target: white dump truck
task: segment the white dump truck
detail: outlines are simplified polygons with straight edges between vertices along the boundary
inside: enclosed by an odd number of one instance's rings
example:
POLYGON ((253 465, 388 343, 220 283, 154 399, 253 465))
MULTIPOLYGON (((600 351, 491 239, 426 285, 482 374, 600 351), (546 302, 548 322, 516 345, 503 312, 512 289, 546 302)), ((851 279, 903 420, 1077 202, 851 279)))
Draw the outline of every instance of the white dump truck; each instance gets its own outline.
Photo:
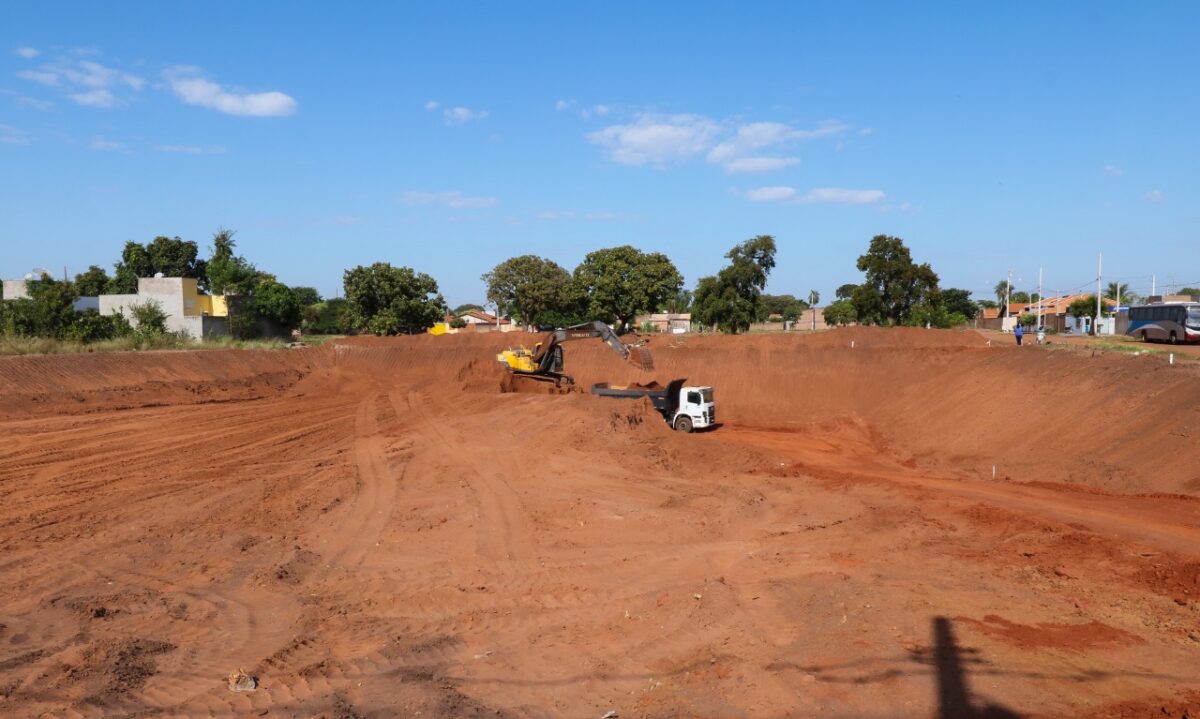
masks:
POLYGON ((715 406, 712 386, 685 386, 686 379, 672 380, 665 388, 657 385, 620 387, 613 387, 606 383, 593 384, 591 393, 598 396, 620 399, 637 399, 643 397, 648 397, 670 426, 677 431, 688 432, 713 427, 715 423, 715 406))

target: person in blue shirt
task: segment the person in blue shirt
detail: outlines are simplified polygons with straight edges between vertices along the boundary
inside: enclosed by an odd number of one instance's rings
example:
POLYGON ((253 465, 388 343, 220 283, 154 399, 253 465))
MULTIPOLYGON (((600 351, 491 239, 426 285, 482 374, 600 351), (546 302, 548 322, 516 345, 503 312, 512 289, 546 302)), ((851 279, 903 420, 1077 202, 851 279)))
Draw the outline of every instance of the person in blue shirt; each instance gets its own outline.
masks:
POLYGON ((1020 346, 1022 345, 1023 336, 1024 332, 1022 325, 1018 323, 1014 329, 1014 333, 1016 340, 1017 345, 1020 346))

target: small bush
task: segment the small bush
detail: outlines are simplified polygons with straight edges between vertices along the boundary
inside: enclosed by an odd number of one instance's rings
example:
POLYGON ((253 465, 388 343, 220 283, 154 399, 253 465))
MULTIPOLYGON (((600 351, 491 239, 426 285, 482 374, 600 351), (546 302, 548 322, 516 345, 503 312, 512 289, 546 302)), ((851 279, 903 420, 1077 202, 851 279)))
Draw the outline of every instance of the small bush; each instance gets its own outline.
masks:
POLYGON ((166 323, 168 315, 164 312, 160 303, 154 300, 147 300, 140 303, 133 303, 129 308, 134 320, 134 332, 140 339, 167 334, 166 323))

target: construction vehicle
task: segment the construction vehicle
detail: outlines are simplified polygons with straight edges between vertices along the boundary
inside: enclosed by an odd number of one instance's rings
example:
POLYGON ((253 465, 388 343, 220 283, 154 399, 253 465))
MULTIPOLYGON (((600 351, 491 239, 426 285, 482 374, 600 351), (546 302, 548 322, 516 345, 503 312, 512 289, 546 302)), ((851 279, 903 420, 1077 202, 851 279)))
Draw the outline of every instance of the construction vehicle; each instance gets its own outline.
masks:
POLYGON ((655 385, 649 386, 612 387, 606 383, 599 383, 592 386, 591 393, 598 396, 620 399, 636 399, 644 397, 649 398, 655 409, 659 411, 672 428, 685 433, 714 426, 715 422, 715 406, 712 386, 683 386, 687 379, 677 379, 672 381, 664 388, 655 385))
POLYGON ((599 321, 594 321, 547 332, 532 350, 522 347, 505 350, 497 354, 497 359, 510 373, 505 389, 514 390, 519 382, 532 382, 560 390, 574 385, 574 378, 564 373, 563 350, 562 344, 569 341, 596 338, 603 340, 610 348, 624 359, 644 370, 653 370, 653 363, 649 348, 626 345, 608 325, 599 321))

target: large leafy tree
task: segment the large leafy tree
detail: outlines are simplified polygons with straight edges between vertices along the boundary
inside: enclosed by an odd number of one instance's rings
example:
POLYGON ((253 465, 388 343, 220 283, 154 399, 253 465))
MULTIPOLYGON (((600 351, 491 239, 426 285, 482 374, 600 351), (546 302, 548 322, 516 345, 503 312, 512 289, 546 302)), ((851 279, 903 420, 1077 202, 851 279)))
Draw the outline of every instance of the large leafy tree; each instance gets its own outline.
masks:
POLYGON ((892 325, 906 323, 917 307, 939 305, 938 276, 927 263, 918 265, 912 261, 911 253, 900 238, 878 234, 872 239, 868 251, 858 258, 857 268, 865 273, 865 282, 855 289, 852 299, 859 322, 892 325))
POLYGON ((772 236, 760 235, 737 245, 725 255, 731 262, 715 276, 702 278, 698 284, 694 297, 693 318, 702 324, 717 327, 723 332, 735 334, 747 330, 752 322, 759 316, 763 290, 770 272, 775 266, 776 245, 772 236))
POLYGON ((206 262, 198 257, 198 247, 194 241, 185 241, 178 237, 159 236, 146 245, 128 240, 123 248, 121 261, 115 265, 114 276, 109 286, 110 293, 131 294, 137 292, 137 278, 151 277, 158 273, 166 277, 184 277, 200 279, 202 286, 206 273, 206 262))
POLYGON ((1095 295, 1087 295, 1089 296, 1077 299, 1070 303, 1067 308, 1067 313, 1076 318, 1091 317, 1095 317, 1096 314, 1097 302, 1095 295))
POLYGON ((838 300, 849 300, 852 296, 853 292, 858 285, 852 284, 843 284, 836 289, 835 294, 835 298, 838 300))
POLYGON ((111 280, 107 273, 101 266, 91 265, 85 272, 77 274, 74 282, 76 290, 81 297, 94 297, 106 292, 111 280))
POLYGON ((300 320, 301 305, 291 288, 273 279, 264 279, 255 288, 253 293, 254 303, 254 309, 258 316, 266 318, 286 328, 296 327, 300 320))
POLYGON ((446 310, 445 302, 434 279, 426 274, 417 272, 408 267, 394 267, 388 263, 379 262, 368 266, 360 266, 344 271, 345 295, 354 314, 356 324, 380 335, 411 334, 422 332, 441 320, 446 310))
POLYGON ((574 272, 574 281, 577 291, 581 293, 588 315, 593 318, 616 323, 620 332, 628 327, 638 313, 657 310, 678 293, 682 287, 682 276, 667 256, 658 252, 644 253, 630 245, 597 250, 588 254, 574 272))
POLYGON ((841 299, 829 304, 823 311, 823 319, 826 324, 832 326, 842 326, 850 324, 856 321, 857 317, 853 304, 849 299, 841 299))
POLYGON ((972 300, 968 290, 953 288, 948 288, 940 291, 941 302, 947 312, 960 314, 969 320, 975 318, 979 310, 979 304, 972 300))
POLYGON ((481 277, 487 288, 487 298, 520 323, 534 325, 548 322, 549 315, 568 312, 574 300, 571 274, 551 260, 531 255, 522 255, 502 262, 481 277))
POLYGON ((784 320, 793 321, 808 308, 811 304, 788 294, 780 295, 762 294, 756 321, 762 321, 773 315, 780 315, 784 320))
POLYGON ((290 290, 299 307, 306 307, 315 304, 320 303, 322 299, 318 290, 312 287, 298 286, 300 287, 292 286, 290 290))

